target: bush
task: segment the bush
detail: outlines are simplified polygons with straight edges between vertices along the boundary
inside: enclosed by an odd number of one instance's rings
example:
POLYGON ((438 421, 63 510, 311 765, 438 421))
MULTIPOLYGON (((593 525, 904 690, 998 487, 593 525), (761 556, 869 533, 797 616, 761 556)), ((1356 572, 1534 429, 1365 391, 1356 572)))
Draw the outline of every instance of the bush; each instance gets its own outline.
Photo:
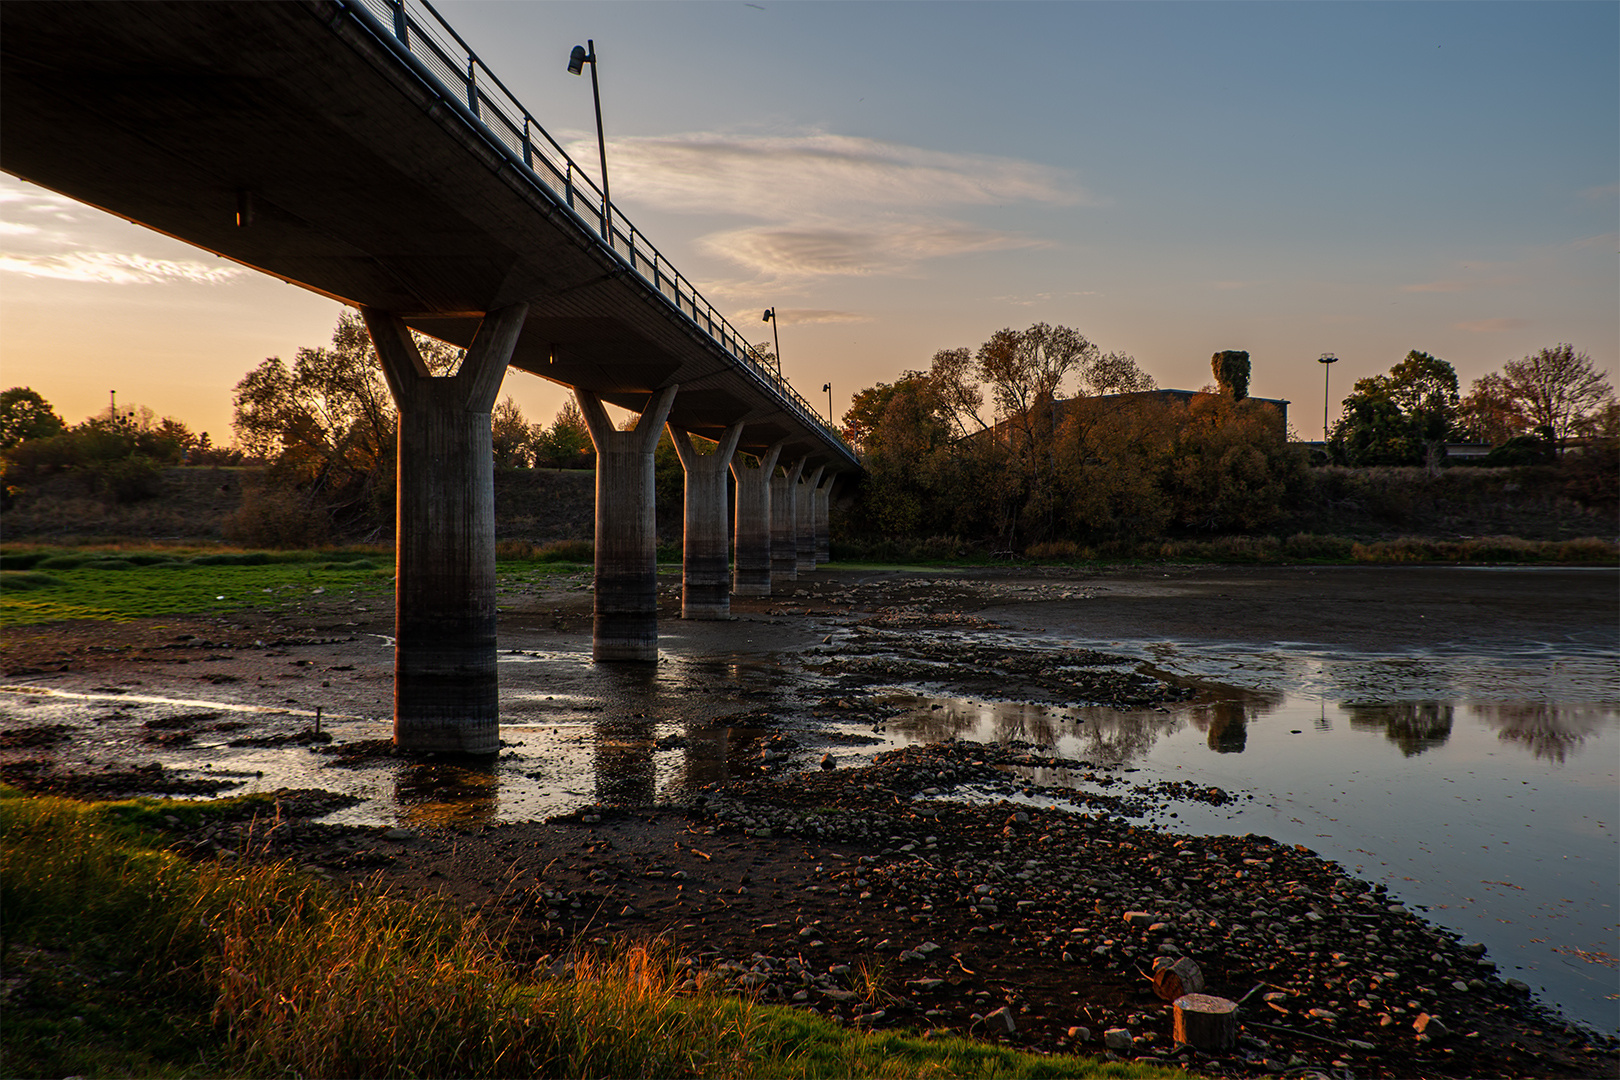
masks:
POLYGON ((245 487, 240 507, 225 518, 221 528, 225 538, 244 545, 277 548, 314 548, 327 541, 331 526, 330 515, 313 504, 311 499, 299 491, 266 478, 245 487))

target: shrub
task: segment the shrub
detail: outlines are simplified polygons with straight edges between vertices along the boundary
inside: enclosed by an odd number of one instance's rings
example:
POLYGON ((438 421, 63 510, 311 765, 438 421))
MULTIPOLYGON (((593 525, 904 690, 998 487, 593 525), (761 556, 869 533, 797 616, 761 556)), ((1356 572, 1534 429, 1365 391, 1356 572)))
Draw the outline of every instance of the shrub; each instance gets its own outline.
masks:
POLYGON ((279 548, 304 548, 318 546, 328 540, 331 524, 330 515, 313 504, 311 498, 290 486, 283 486, 268 478, 246 486, 238 509, 226 517, 221 527, 224 538, 246 545, 279 548))

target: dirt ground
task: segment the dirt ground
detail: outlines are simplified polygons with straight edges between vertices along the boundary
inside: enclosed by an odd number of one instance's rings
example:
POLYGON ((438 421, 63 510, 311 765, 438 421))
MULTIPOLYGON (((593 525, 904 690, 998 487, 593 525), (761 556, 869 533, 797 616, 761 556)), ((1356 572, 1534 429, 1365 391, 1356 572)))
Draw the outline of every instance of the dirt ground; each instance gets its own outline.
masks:
MULTIPOLYGON (((689 961, 690 979, 819 1010, 851 1024, 959 1030, 1036 1049, 1104 1053, 1104 1031, 1113 1031, 1117 1056, 1167 1059, 1215 1075, 1448 1076, 1616 1076, 1616 1046, 1540 1010, 1480 956, 1314 854, 1260 837, 1179 837, 1105 816, 934 800, 966 782, 994 783, 1016 766, 1061 764, 1040 747, 949 742, 895 751, 859 768, 786 767, 794 733, 781 729, 750 745, 750 758, 672 801, 609 800, 550 820, 399 828, 348 827, 312 821, 343 800, 313 792, 288 795, 277 832, 248 839, 246 822, 174 841, 195 858, 286 857, 336 881, 443 894, 504 930, 515 958, 562 972, 575 954, 621 937, 661 937, 689 961), (1152 992, 1152 965, 1185 956, 1198 963, 1209 992, 1243 1002, 1244 1035, 1236 1049, 1212 1056, 1173 1046, 1169 1006, 1152 992)), ((1016 655, 954 657, 971 690, 1000 678, 1015 696, 1143 705, 1180 700, 1187 688, 1110 667, 1106 642, 1166 637, 1382 650, 1538 640, 1613 647, 1618 629, 1614 571, 1548 569, 1517 573, 1433 567, 1160 568, 1117 571, 818 571, 775 598, 734 602, 734 622, 696 625, 678 621, 678 576, 659 579, 673 659, 805 652, 822 643, 830 620, 904 641, 908 627, 1036 629, 1074 644, 1057 668, 1016 655)), ((386 716, 391 689, 387 602, 323 599, 300 608, 107 624, 69 623, 7 631, 0 661, 11 686, 200 697, 386 716)), ((0 776, 21 787, 89 796, 207 792, 153 759, 208 727, 251 738, 267 721, 202 715, 190 722, 128 723, 129 739, 88 744, 9 714, 0 733, 0 776)), ((588 641, 591 597, 582 580, 562 578, 502 596, 502 647, 544 654, 588 641)), ((332 742, 283 723, 264 739, 357 759, 389 753, 387 745, 332 742)), ((700 701, 707 717, 759 708, 747 684, 712 685, 700 701)), ((860 712, 863 654, 835 653, 852 690, 816 708, 860 712)), ((1158 793, 1167 799, 1223 800, 1224 791, 1194 788, 1158 793)), ((951 659, 902 652, 881 662, 951 666, 951 659)), ((521 677, 543 687, 544 663, 521 677)), ((503 696, 523 688, 503 671, 503 696)))

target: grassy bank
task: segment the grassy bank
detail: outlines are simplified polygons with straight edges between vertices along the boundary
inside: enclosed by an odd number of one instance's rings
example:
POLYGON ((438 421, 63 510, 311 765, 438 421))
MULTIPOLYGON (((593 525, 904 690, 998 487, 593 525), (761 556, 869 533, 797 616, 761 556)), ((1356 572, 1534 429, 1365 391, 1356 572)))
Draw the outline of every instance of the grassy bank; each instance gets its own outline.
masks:
POLYGON ((252 866, 242 858, 197 864, 165 850, 174 830, 199 827, 212 816, 259 816, 263 829, 275 827, 275 808, 262 796, 190 804, 153 801, 93 804, 26 796, 0 787, 0 902, 8 999, 0 1039, 8 1075, 605 1076, 866 1076, 1037 1077, 1182 1075, 1156 1067, 1065 1057, 1042 1058, 967 1040, 849 1031, 802 1012, 704 992, 678 992, 674 957, 626 943, 576 960, 569 977, 536 976, 505 961, 497 935, 445 905, 368 889, 343 893, 282 866, 252 866))

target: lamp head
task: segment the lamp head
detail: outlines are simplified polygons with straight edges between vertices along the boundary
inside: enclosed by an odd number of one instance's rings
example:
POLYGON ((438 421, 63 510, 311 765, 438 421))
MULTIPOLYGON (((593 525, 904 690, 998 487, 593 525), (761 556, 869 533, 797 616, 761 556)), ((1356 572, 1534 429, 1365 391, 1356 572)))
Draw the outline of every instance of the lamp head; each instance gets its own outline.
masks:
POLYGON ((1324 353, 1319 359, 1318 363, 1327 364, 1331 364, 1337 362, 1338 358, 1333 353, 1324 353))
POLYGON ((762 321, 768 322, 773 320, 775 316, 774 307, 765 310, 762 316, 762 321))
POLYGON ((831 393, 831 384, 827 383, 822 387, 823 392, 831 393))
POLYGON ((594 58, 589 54, 584 46, 577 45, 572 48, 567 71, 576 76, 581 75, 583 66, 586 62, 591 62, 594 58))

